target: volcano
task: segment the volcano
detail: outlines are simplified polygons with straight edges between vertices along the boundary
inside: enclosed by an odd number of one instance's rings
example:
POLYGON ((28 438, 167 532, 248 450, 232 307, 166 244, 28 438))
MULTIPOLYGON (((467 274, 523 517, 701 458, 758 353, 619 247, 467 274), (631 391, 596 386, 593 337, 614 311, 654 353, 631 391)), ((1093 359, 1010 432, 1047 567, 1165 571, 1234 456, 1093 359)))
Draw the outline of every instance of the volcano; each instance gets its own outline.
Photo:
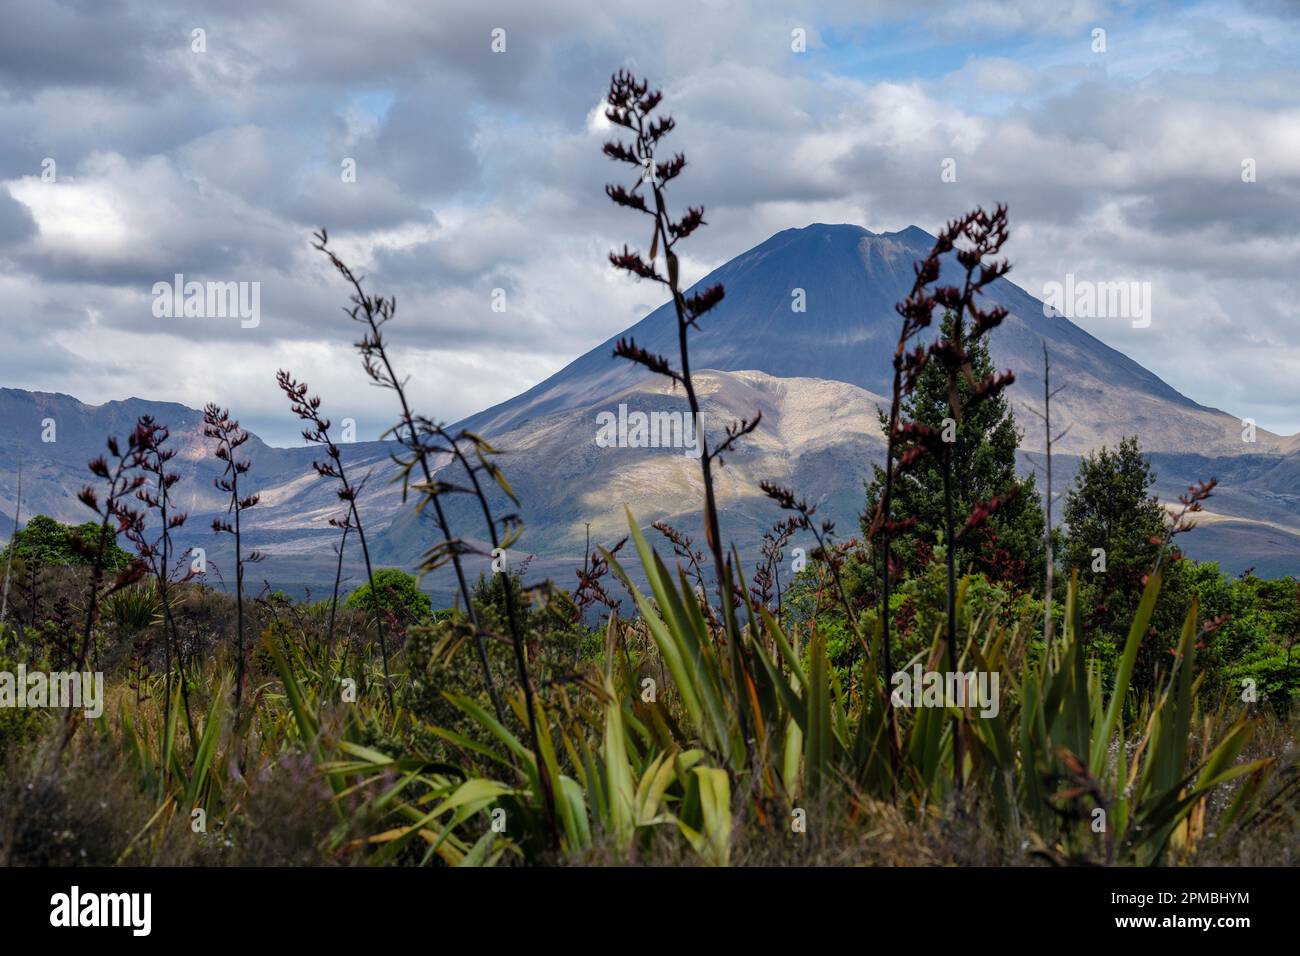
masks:
MULTIPOLYGON (((894 233, 875 234, 857 225, 815 225, 783 231, 703 277, 695 290, 723 283, 727 296, 703 321, 690 340, 692 368, 722 371, 759 371, 778 378, 822 379, 847 383, 874 394, 887 394, 892 384, 892 357, 900 321, 894 307, 912 288, 915 262, 928 254, 935 238, 915 225, 894 233)), ((1241 448, 1240 420, 1187 398, 1151 372, 1063 317, 1045 315, 1044 304, 1007 279, 997 279, 987 291, 986 300, 1004 306, 1010 314, 989 340, 996 366, 1016 372, 1014 399, 1024 405, 1041 399, 1044 342, 1051 353, 1054 379, 1066 386, 1058 401, 1079 411, 1062 419, 1073 422, 1072 439, 1061 450, 1086 451, 1126 434, 1139 434, 1147 450, 1195 449, 1230 455, 1281 447, 1276 435, 1262 434, 1255 448, 1241 448)), ((605 341, 541 383, 510 400, 466 419, 463 426, 487 434, 504 434, 530 419, 591 405, 645 380, 646 371, 610 357, 617 339, 630 336, 648 350, 676 359, 677 329, 670 301, 636 324, 605 341)), ((946 257, 940 283, 957 283, 956 264, 946 257)))
MULTIPOLYGON (((791 487, 835 524, 841 538, 856 534, 864 481, 885 453, 876 410, 886 404, 900 319, 893 308, 912 288, 914 263, 927 254, 935 239, 918 226, 880 235, 854 225, 815 225, 782 231, 702 277, 695 289, 724 283, 727 296, 690 335, 691 358, 705 429, 713 445, 728 423, 762 412, 762 424, 727 456, 717 479, 723 534, 746 558, 780 514, 758 487, 763 480, 791 487)), ((1190 556, 1268 575, 1300 573, 1300 436, 1282 437, 1259 429, 1248 443, 1237 416, 1199 404, 1008 280, 999 278, 987 290, 987 299, 1009 311, 988 342, 996 367, 1013 371, 1017 380, 1006 393, 1022 430, 1021 467, 1041 466, 1042 427, 1028 409, 1041 407, 1043 346, 1052 356, 1053 422, 1069 432, 1053 449, 1057 493, 1067 486, 1080 455, 1135 434, 1154 462, 1161 499, 1172 502, 1191 482, 1215 476, 1221 481, 1196 531, 1179 540, 1190 556)), ((498 501, 499 511, 517 511, 526 525, 515 560, 531 559, 530 573, 570 587, 588 540, 607 544, 626 534, 625 504, 643 528, 664 520, 701 541, 699 461, 673 447, 612 447, 600 440, 601 422, 637 413, 679 417, 688 411, 682 389, 611 354, 622 336, 677 363, 677 331, 670 302, 521 394, 456 424, 490 437, 520 504, 498 501)), ((184 543, 214 548, 209 519, 220 509, 198 411, 136 399, 91 407, 69 396, 0 389, 0 509, 13 515, 19 442, 24 455, 24 516, 40 511, 64 521, 85 521, 88 512, 76 500, 87 460, 101 452, 105 434, 125 434, 136 415, 148 413, 171 425, 184 479, 177 489, 191 513, 184 543), (57 444, 39 441, 40 422, 49 417, 60 422, 57 444)), ((330 483, 315 480, 312 448, 272 448, 255 439, 248 445, 262 502, 248 514, 248 544, 269 555, 257 576, 289 591, 327 591, 333 579, 335 533, 326 522, 339 508, 330 483)), ((377 560, 413 569, 437 533, 382 475, 391 467, 387 445, 371 441, 343 447, 351 470, 375 472, 363 505, 377 560)), ((485 535, 476 501, 453 495, 446 506, 458 534, 481 543, 485 535)), ((440 600, 451 600, 451 582, 435 574, 425 582, 440 600)), ((488 570, 488 561, 475 558, 470 571, 488 570)), ((948 264, 940 282, 957 281, 948 264)))
MULTIPOLYGON (((765 479, 792 486, 838 524, 841 534, 855 534, 863 482, 885 451, 876 413, 892 385, 892 357, 900 321, 894 307, 911 291, 916 261, 927 255, 935 239, 919 226, 879 235, 857 225, 815 225, 782 231, 703 277, 692 292, 723 283, 727 295, 690 336, 691 357, 708 433, 716 437, 729 422, 763 411, 762 425, 727 460, 718 484, 724 531, 742 545, 753 545, 777 516, 757 485, 765 479)), ((1161 496, 1171 500, 1201 477, 1232 475, 1221 487, 1193 553, 1222 560, 1226 566, 1300 570, 1300 441, 1257 430, 1253 442, 1244 442, 1239 418, 1193 400, 1005 278, 990 285, 985 298, 1008 309, 1007 319, 989 337, 994 364, 1017 375, 1007 394, 1022 429, 1022 466, 1033 468, 1044 441, 1030 408, 1041 409, 1044 345, 1051 355, 1053 386, 1065 386, 1053 401, 1053 417, 1067 433, 1055 446, 1060 493, 1081 455, 1135 434, 1156 465, 1161 496)), ((666 449, 598 449, 595 422, 621 406, 675 413, 685 407, 685 397, 665 380, 612 355, 616 340, 626 337, 677 364, 677 325, 670 301, 640 321, 597 346, 540 384, 457 425, 485 435, 526 463, 510 471, 528 530, 520 546, 530 554, 568 559, 581 555, 586 534, 612 539, 621 535, 625 502, 644 526, 659 520, 699 533, 698 467, 666 449)), ((410 512, 396 520, 383 541, 395 558, 428 534, 410 512)), ((939 282, 956 283, 958 266, 948 256, 939 282)))

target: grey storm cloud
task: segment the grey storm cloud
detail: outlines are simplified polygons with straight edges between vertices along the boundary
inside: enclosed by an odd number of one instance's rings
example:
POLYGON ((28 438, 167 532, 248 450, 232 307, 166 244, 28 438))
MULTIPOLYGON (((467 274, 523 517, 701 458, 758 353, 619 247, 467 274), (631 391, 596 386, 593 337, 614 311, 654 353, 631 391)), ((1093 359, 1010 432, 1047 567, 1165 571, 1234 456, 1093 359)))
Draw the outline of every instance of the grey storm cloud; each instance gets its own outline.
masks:
POLYGON ((0 34, 0 75, 10 93, 29 94, 51 86, 122 86, 159 80, 162 72, 152 51, 164 47, 168 29, 148 7, 125 0, 58 2, 35 6, 16 0, 8 0, 0 5, 0 17, 7 26, 0 34))
POLYGON ((610 274, 608 250, 646 242, 637 222, 606 202, 601 189, 628 173, 602 156, 601 96, 612 70, 628 65, 660 82, 679 125, 670 145, 690 159, 672 201, 705 206, 710 227, 693 237, 683 265, 694 278, 785 227, 850 220, 878 232, 914 223, 932 231, 967 206, 1004 201, 1012 208, 1014 279, 1035 295, 1063 274, 1150 279, 1165 310, 1151 330, 1092 329, 1187 393, 1286 432, 1300 428, 1295 264, 1300 257, 1300 21, 1288 2, 1200 3, 1176 25, 1133 2, 892 3, 857 0, 793 0, 777 9, 718 0, 501 2, 392 3, 228 0, 224 3, 61 0, 38 7, 0 0, 0 89, 0 284, 11 307, 0 329, 0 379, 19 387, 71 390, 96 403, 150 386, 154 398, 245 406, 244 423, 271 440, 295 442, 296 429, 279 415, 273 373, 287 355, 307 379, 354 374, 343 387, 359 421, 383 422, 386 397, 364 386, 351 346, 356 332, 341 311, 348 293, 309 244, 321 226, 376 291, 399 298, 394 334, 439 416, 449 421, 516 394, 660 304, 655 289, 610 274), (262 325, 159 323, 150 310, 152 284, 173 277, 261 283, 262 325), (131 355, 166 348, 176 375, 132 385, 131 355), (1093 25, 1107 27, 1111 51, 1098 58, 1087 47, 1093 25), (20 332, 23 311, 41 314, 45 336, 20 332), (1283 372, 1269 379, 1252 372, 1265 351, 1283 372), (806 29, 808 54, 791 53, 791 29, 806 29), (916 54, 878 62, 896 41, 916 54), (57 182, 40 180, 44 160, 57 161, 57 182), (943 160, 956 161, 956 182, 940 181, 943 160), (510 303, 504 315, 490 308, 498 288, 510 303), (1243 160, 1253 159, 1257 181, 1242 182, 1243 160), (204 30, 206 53, 191 49, 193 30, 204 30), (504 29, 505 53, 491 50, 495 29, 504 29))
POLYGON ((0 249, 32 239, 39 231, 28 207, 13 198, 8 189, 0 189, 0 249))

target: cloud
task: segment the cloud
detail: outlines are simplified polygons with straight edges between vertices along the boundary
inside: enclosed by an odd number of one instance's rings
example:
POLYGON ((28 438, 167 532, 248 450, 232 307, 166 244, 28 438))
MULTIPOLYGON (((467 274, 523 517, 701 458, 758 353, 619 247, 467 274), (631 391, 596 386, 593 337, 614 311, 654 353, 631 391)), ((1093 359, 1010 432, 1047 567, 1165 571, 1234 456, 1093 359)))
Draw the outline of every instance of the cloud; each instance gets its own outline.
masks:
POLYGON ((692 279, 786 227, 848 220, 882 232, 915 223, 931 231, 968 206, 1004 201, 1012 208, 1014 279, 1034 294, 1064 274, 1151 280, 1158 310, 1151 329, 1090 328, 1189 395, 1287 433, 1300 429, 1295 265, 1300 239, 1300 21, 1285 2, 1204 2, 1176 16, 1132 2, 921 3, 912 8, 858 0, 799 0, 763 11, 720 0, 503 3, 453 2, 431 12, 414 4, 317 2, 146 5, 136 0, 69 2, 0 42, 0 281, 10 310, 0 325, 0 374, 9 385, 70 391, 91 402, 137 393, 199 405, 209 398, 237 408, 245 423, 272 440, 296 441, 274 388, 273 371, 287 362, 368 429, 391 421, 387 397, 364 383, 352 345, 357 331, 342 313, 348 291, 308 243, 321 225, 374 290, 399 299, 391 335, 429 411, 449 421, 519 393, 660 304, 659 290, 613 273, 605 258, 610 248, 646 244, 635 220, 604 201, 602 186, 627 174, 599 152, 608 130, 598 103, 612 69, 630 65, 661 82, 679 127, 669 144, 690 159, 672 201, 705 206, 709 226, 691 239, 681 267, 692 279), (260 282, 264 317, 256 330, 220 322, 161 323, 151 315, 151 286, 180 272, 193 279, 260 282), (167 356, 137 385, 139 355, 167 356), (793 28, 808 30, 807 53, 790 49, 793 28), (1092 27, 1107 29, 1107 52, 1092 51, 1092 27), (41 181, 44 158, 57 160, 58 182, 41 181), (492 52, 493 29, 505 29, 506 52, 492 52), (206 53, 192 50, 194 28, 205 29, 206 53), (940 179, 946 159, 955 161, 956 182, 940 179), (1254 160, 1255 182, 1242 181, 1243 161, 1254 160))
POLYGON ((36 223, 28 207, 14 198, 9 189, 0 189, 0 248, 23 242, 34 238, 38 232, 36 223))
POLYGON ((1003 34, 1040 31, 1055 34, 1068 34, 1113 15, 1114 8, 1127 5, 1104 3, 1093 0, 968 0, 962 3, 946 5, 942 11, 932 15, 930 22, 946 34, 959 34, 969 32, 1003 34))

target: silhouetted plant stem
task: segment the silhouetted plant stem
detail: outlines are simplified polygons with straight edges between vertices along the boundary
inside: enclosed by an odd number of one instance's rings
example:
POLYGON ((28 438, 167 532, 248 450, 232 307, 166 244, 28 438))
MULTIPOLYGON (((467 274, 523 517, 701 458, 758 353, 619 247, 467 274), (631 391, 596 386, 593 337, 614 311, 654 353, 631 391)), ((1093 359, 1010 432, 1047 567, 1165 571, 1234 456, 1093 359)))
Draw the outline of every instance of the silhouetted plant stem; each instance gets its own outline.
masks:
POLYGON ((362 551, 372 603, 373 618, 380 646, 385 686, 385 694, 390 710, 395 712, 388 655, 383 625, 379 591, 375 583, 369 550, 357 504, 360 487, 349 482, 339 447, 329 438, 330 421, 320 415, 320 397, 308 395, 308 384, 296 382, 286 370, 277 372, 277 382, 290 401, 292 410, 299 418, 314 426, 303 430, 302 435, 307 442, 324 446, 329 462, 313 461, 313 467, 320 476, 338 479, 340 486, 336 494, 349 508, 349 524, 355 526, 362 551))
POLYGON ((1042 344, 1044 368, 1044 408, 1041 413, 1032 408, 1028 409, 1044 422, 1046 490, 1045 503, 1045 552, 1046 558, 1044 600, 1044 643, 1050 654, 1054 636, 1053 600, 1054 594, 1053 494, 1052 448, 1055 442, 1060 440, 1069 430, 1069 426, 1054 437, 1052 430, 1050 409, 1051 401, 1065 386, 1052 390, 1050 380, 1050 359, 1045 339, 1042 344))
MULTIPOLYGON (((152 541, 145 537, 143 526, 125 531, 139 556, 149 567, 154 576, 163 610, 165 673, 164 727, 168 725, 171 704, 172 662, 174 652, 187 727, 192 741, 197 740, 190 703, 185 658, 170 603, 170 579, 171 531, 185 524, 187 513, 172 513, 170 506, 170 487, 180 480, 179 475, 167 470, 167 464, 176 454, 175 450, 164 447, 170 435, 167 427, 158 423, 150 416, 142 416, 137 423, 139 438, 139 468, 155 476, 157 486, 153 492, 143 488, 135 494, 148 508, 159 513, 160 535, 152 541)), ((187 581, 192 574, 191 570, 185 577, 187 581)))
MULTIPOLYGON (((533 701, 533 680, 528 671, 528 654, 524 645, 524 631, 519 625, 519 613, 515 606, 515 591, 510 584, 510 570, 496 572, 506 611, 506 622, 510 630, 511 643, 515 649, 515 666, 519 673, 519 683, 524 689, 524 705, 528 713, 528 731, 537 759, 537 775, 546 799, 547 824, 550 828, 552 843, 559 847, 558 831, 555 824, 555 796, 551 789, 551 773, 542 759, 541 742, 537 733, 537 707, 533 701)), ((461 450, 458 442, 439 427, 433 427, 433 431, 443 437, 468 477, 484 517, 494 556, 502 547, 497 526, 478 477, 478 469, 472 465, 461 450)), ((481 468, 485 468, 495 477, 499 476, 496 465, 485 456, 485 442, 476 436, 466 436, 474 442, 481 468)), ((500 483, 505 491, 513 497, 506 484, 500 483)))
POLYGON ((381 651, 381 657, 385 683, 385 692, 389 705, 390 711, 395 711, 386 642, 381 619, 380 594, 375 582, 367 542, 357 514, 355 503, 352 504, 352 515, 357 521, 357 531, 372 597, 374 604, 374 618, 381 651))
MULTIPOLYGON (((235 714, 237 723, 241 706, 245 667, 243 604, 243 585, 242 536, 240 522, 242 509, 235 507, 234 535, 235 539, 237 599, 237 629, 238 653, 235 698, 235 714)), ((234 495, 238 497, 237 482, 234 487, 234 495)))
MULTIPOLYGON (((142 474, 129 474, 140 465, 140 434, 138 428, 129 435, 127 452, 123 454, 116 438, 108 437, 106 444, 114 463, 111 469, 103 455, 96 458, 87 465, 93 475, 107 482, 107 490, 102 509, 95 491, 86 485, 77 498, 101 517, 97 540, 93 545, 78 538, 73 546, 91 561, 91 577, 86 597, 85 618, 80 646, 74 658, 69 645, 69 655, 75 671, 83 671, 91 651, 93 630, 99 606, 108 548, 115 540, 117 530, 137 531, 143 524, 141 514, 124 503, 146 480, 142 474)), ((144 575, 146 567, 138 557, 119 571, 107 593, 112 593, 137 581, 144 575)), ((66 748, 79 724, 75 718, 76 712, 70 701, 65 716, 65 729, 60 749, 66 748)))
POLYGON ((605 114, 609 121, 635 134, 631 147, 616 141, 605 142, 603 152, 609 158, 632 165, 640 171, 639 181, 629 189, 620 185, 606 185, 606 195, 615 203, 651 217, 654 221, 648 262, 625 246, 622 253, 610 252, 611 264, 636 276, 660 283, 670 290, 677 323, 679 369, 674 369, 664 357, 651 354, 631 340, 620 340, 613 353, 683 385, 697 430, 705 501, 704 523, 707 546, 713 560, 722 609, 723 626, 731 658, 731 672, 741 734, 750 767, 754 764, 747 706, 747 675, 735 613, 731 568, 724 554, 712 469, 715 457, 722 466, 721 455, 758 426, 762 413, 727 428, 727 436, 714 450, 709 448, 690 368, 688 328, 698 328, 697 320, 723 300, 725 289, 719 284, 686 298, 681 289, 676 244, 704 224, 702 207, 690 207, 681 219, 673 222, 666 211, 665 185, 683 171, 687 159, 679 153, 666 162, 656 162, 655 146, 676 127, 672 117, 649 118, 662 99, 661 91, 650 91, 648 84, 621 70, 611 78, 605 114), (667 275, 658 273, 655 264, 662 249, 667 275), (653 209, 647 202, 642 187, 648 187, 653 201, 653 209))
POLYGON ((1045 645, 1050 648, 1052 643, 1054 624, 1052 613, 1054 565, 1052 534, 1053 487, 1052 474, 1052 449, 1053 437, 1051 431, 1050 403, 1052 396, 1050 388, 1050 361, 1045 340, 1043 344, 1044 362, 1044 407, 1046 470, 1046 485, 1045 508, 1046 525, 1045 530, 1045 550, 1046 560, 1044 602, 1045 612, 1045 645))
POLYGON ((891 573, 892 545, 897 527, 893 519, 893 494, 896 478, 910 463, 900 460, 900 434, 903 396, 913 391, 917 377, 928 361, 928 354, 923 347, 908 352, 908 343, 931 322, 935 301, 927 292, 928 285, 938 279, 940 271, 940 256, 951 248, 950 231, 945 229, 927 257, 915 265, 914 283, 906 299, 895 307, 903 320, 892 361, 893 373, 890 410, 886 430, 886 452, 882 497, 868 530, 869 539, 879 535, 881 542, 881 587, 878 614, 881 626, 882 697, 889 728, 891 762, 896 768, 899 757, 899 730, 891 696, 885 689, 892 676, 892 577, 891 573))
MULTIPOLYGON (((892 676, 891 625, 891 579, 890 570, 892 537, 890 525, 892 521, 892 498, 895 470, 894 466, 896 434, 900 412, 901 352, 904 346, 904 340, 900 339, 899 352, 896 356, 891 408, 887 437, 886 470, 882 502, 885 526, 882 530, 882 576, 880 610, 880 617, 882 624, 882 658, 883 676, 887 682, 892 676)), ((892 711, 892 701, 887 705, 892 711)))
MULTIPOLYGON (((678 283, 678 264, 669 239, 662 190, 656 181, 653 188, 656 205, 656 229, 663 244, 668 265, 669 286, 672 294, 677 321, 681 377, 693 419, 697 424, 697 435, 701 451, 700 458, 705 499, 706 543, 712 556, 721 601, 723 622, 732 663, 737 701, 743 703, 745 672, 741 655, 739 630, 736 626, 731 569, 724 556, 711 463, 715 453, 710 451, 690 368, 688 337, 688 328, 693 319, 688 319, 684 299, 678 283)), ((747 751, 750 747, 750 734, 745 706, 738 706, 737 711, 747 751)))
POLYGON ((11 574, 21 513, 22 477, 23 459, 20 445, 17 464, 17 482, 14 521, 6 563, 3 592, 0 596, 0 627, 2 627, 6 616, 11 574))
MULTIPOLYGON (((950 445, 945 444, 942 459, 944 502, 947 585, 948 594, 947 617, 946 663, 949 675, 957 675, 956 550, 952 486, 952 453, 950 445)), ((962 751, 960 737, 960 721, 955 715, 952 719, 954 785, 958 791, 962 789, 962 751)))
POLYGON ((796 500, 793 491, 763 480, 760 484, 761 490, 784 510, 794 511, 799 516, 793 519, 794 526, 811 532, 818 545, 813 557, 819 557, 828 565, 835 588, 837 599, 847 615, 851 615, 851 606, 839 570, 839 560, 828 542, 834 531, 834 523, 828 520, 822 522, 820 529, 812 520, 817 508, 804 500, 796 500))
MULTIPOLYGON (((84 542, 79 543, 83 553, 88 550, 92 566, 81 644, 75 658, 74 670, 83 670, 88 659, 92 642, 92 633, 101 597, 100 590, 109 543, 115 540, 117 528, 112 526, 127 527, 141 520, 139 514, 122 503, 146 481, 143 475, 127 476, 138 464, 138 436, 134 431, 130 437, 128 454, 121 454, 116 438, 108 438, 107 445, 115 463, 111 471, 102 456, 89 463, 91 473, 108 482, 108 492, 101 512, 95 492, 87 486, 79 495, 79 499, 101 516, 98 540, 92 548, 84 542)), ((112 590, 117 590, 140 577, 143 568, 133 561, 134 576, 129 580, 120 575, 112 590)))
MULTIPOLYGON (((975 382, 966 350, 965 318, 968 312, 972 319, 972 339, 987 333, 1004 319, 1008 311, 999 305, 984 311, 975 304, 975 297, 989 284, 1006 273, 1010 267, 1005 261, 985 264, 984 259, 997 253, 1007 239, 1005 207, 999 206, 991 216, 980 209, 966 215, 954 233, 951 223, 946 237, 965 236, 973 246, 956 250, 956 257, 965 272, 962 288, 944 287, 937 292, 937 301, 952 311, 953 321, 949 335, 932 344, 929 352, 940 361, 947 374, 950 411, 955 429, 969 409, 963 405, 958 385, 959 375, 972 385, 971 397, 966 404, 971 407, 1001 391, 1015 379, 1011 373, 993 374, 981 382, 975 382)), ((953 508, 952 443, 944 440, 939 443, 942 449, 945 509, 945 533, 948 569, 948 665, 950 673, 956 673, 957 654, 956 603, 956 538, 953 508)), ((953 761, 954 785, 959 791, 963 786, 960 719, 953 715, 953 761)), ((974 513, 967 524, 976 519, 974 513)))
MULTIPOLYGON (((956 567, 957 551, 955 535, 953 478, 952 471, 952 443, 945 441, 942 445, 942 461, 947 581, 947 633, 946 662, 949 675, 957 675, 957 600, 956 567)), ((955 715, 951 719, 954 788, 959 791, 963 787, 961 729, 961 719, 955 715)), ((958 390, 957 382, 958 366, 955 360, 946 363, 948 373, 950 410, 956 422, 961 420, 962 410, 957 402, 958 390)), ((953 326, 951 343, 957 355, 964 356, 962 311, 959 309, 953 326)), ((970 296, 970 278, 968 273, 963 300, 970 296)))
MULTIPOLYGON (((1218 483, 1215 477, 1188 487, 1188 491, 1178 497, 1182 507, 1173 517, 1159 543, 1160 547, 1152 567, 1152 574, 1162 569, 1174 538, 1195 528, 1197 522, 1188 519, 1187 515, 1203 511, 1202 502, 1210 497, 1218 483)), ((1181 560, 1181 553, 1175 549, 1172 561, 1181 560)))
MULTIPOLYGON (((968 313, 972 323, 969 340, 973 342, 999 325, 1008 313, 1000 304, 984 310, 974 301, 989 284, 1006 274, 1010 267, 1006 260, 984 262, 999 251, 1007 238, 1007 209, 1000 204, 992 215, 979 208, 945 225, 928 256, 915 267, 916 279, 909 297, 895 308, 905 319, 895 359, 895 391, 888 438, 886 496, 891 492, 893 475, 907 471, 927 452, 939 460, 943 481, 945 540, 947 556, 947 623, 945 639, 949 671, 955 673, 957 662, 956 603, 956 537, 950 427, 955 430, 972 407, 997 395, 1015 380, 1013 373, 993 373, 976 382, 966 347, 965 319, 968 313), (946 375, 951 419, 941 431, 919 422, 900 423, 899 395, 913 393, 918 375, 930 359, 939 361, 946 375), (949 331, 927 347, 906 354, 905 341, 931 323, 934 307, 941 306, 953 316, 949 331), (927 288, 940 277, 940 257, 951 252, 964 272, 963 286, 941 286, 931 294, 927 288), (910 446, 893 462, 895 444, 910 446), (969 384, 969 396, 963 401, 958 382, 969 384), (957 247, 956 240, 964 238, 969 245, 957 247)), ((887 601, 889 578, 889 542, 895 528, 883 501, 871 523, 871 535, 883 531, 885 543, 882 600, 887 601)), ((1015 487, 1007 494, 978 504, 965 521, 962 534, 977 527, 1018 492, 1015 487)), ((954 712, 952 732, 954 788, 962 788, 961 715, 954 712)))
POLYGON ((778 622, 782 621, 781 589, 779 571, 785 548, 794 533, 802 527, 798 519, 788 518, 778 522, 769 530, 765 532, 759 550, 763 559, 754 573, 751 591, 754 601, 764 607, 770 607, 775 597, 775 617, 778 622))
POLYGON ((432 503, 439 528, 443 536, 444 551, 448 553, 455 572, 459 591, 474 635, 476 647, 486 686, 498 720, 504 724, 506 712, 492 676, 484 637, 479 626, 478 617, 460 559, 462 544, 454 537, 444 511, 427 452, 421 443, 417 425, 405 392, 404 382, 396 374, 387 352, 380 329, 392 316, 395 310, 395 300, 369 296, 364 290, 359 276, 328 247, 328 234, 323 228, 314 238, 313 247, 327 256, 333 266, 351 287, 353 306, 348 312, 352 319, 365 325, 368 331, 357 345, 363 356, 367 373, 380 386, 395 391, 401 410, 399 425, 390 431, 411 454, 415 461, 403 463, 403 500, 405 500, 410 468, 417 462, 423 475, 426 500, 432 503))
POLYGON ((235 546, 237 614, 237 659, 234 695, 234 718, 237 725, 241 714, 243 684, 246 670, 243 602, 245 564, 261 561, 263 556, 255 550, 245 557, 242 550, 242 536, 241 521, 242 512, 257 505, 259 498, 258 494, 241 495, 239 488, 239 477, 250 469, 250 461, 237 459, 235 451, 250 439, 249 433, 241 428, 238 421, 231 419, 229 411, 209 402, 204 411, 204 435, 217 441, 215 457, 226 464, 222 475, 214 480, 214 486, 229 495, 227 513, 233 515, 233 523, 214 518, 212 526, 215 533, 227 533, 233 535, 235 546))
POLYGON ((347 537, 350 531, 350 514, 343 519, 348 523, 342 524, 342 533, 338 548, 338 559, 336 565, 336 575, 332 590, 329 619, 327 633, 327 643, 325 660, 327 665, 332 661, 332 648, 334 639, 338 599, 341 582, 341 574, 347 537))

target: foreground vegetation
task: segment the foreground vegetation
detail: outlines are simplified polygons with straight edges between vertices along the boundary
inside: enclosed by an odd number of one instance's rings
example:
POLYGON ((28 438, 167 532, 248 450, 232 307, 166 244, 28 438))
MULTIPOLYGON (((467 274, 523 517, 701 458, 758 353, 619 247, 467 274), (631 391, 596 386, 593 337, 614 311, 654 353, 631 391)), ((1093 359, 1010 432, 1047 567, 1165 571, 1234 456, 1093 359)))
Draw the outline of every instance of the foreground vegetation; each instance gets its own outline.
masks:
MULTIPOLYGON (((1200 661, 1204 630, 1195 610, 1185 619, 1178 651, 1151 692, 1135 693, 1131 676, 1162 577, 1154 575, 1115 672, 1088 656, 1073 585, 1059 641, 1045 649, 1029 625, 1003 622, 969 577, 958 588, 962 659, 1002 675, 1001 712, 989 719, 972 709, 886 709, 871 653, 834 667, 819 629, 782 625, 769 610, 750 604, 743 696, 695 591, 635 533, 633 550, 649 571, 650 590, 632 589, 639 616, 610 615, 603 629, 582 626, 564 595, 529 609, 521 623, 538 692, 535 723, 556 811, 549 817, 520 691, 505 692, 506 721, 498 721, 472 661, 467 616, 392 603, 394 709, 383 694, 383 668, 365 608, 340 609, 332 649, 327 647, 328 602, 297 606, 263 595, 248 614, 262 641, 250 659, 245 714, 234 719, 233 598, 191 583, 177 589, 172 612, 184 637, 193 732, 187 723, 179 686, 149 668, 149 645, 163 618, 156 591, 147 585, 106 606, 96 664, 110 672, 108 707, 66 745, 61 713, 0 709, 4 764, 0 843, 7 864, 151 863, 474 864, 525 862, 806 863, 822 864, 1295 862, 1295 732, 1270 706, 1207 693, 1200 661), (962 740, 962 766, 953 775, 953 717, 962 740)), ((59 644, 21 643, 7 630, 0 669, 54 667, 59 644)), ((484 580, 473 590, 481 626, 494 629, 504 620, 500 591, 484 580)), ((514 657, 501 640, 488 651, 494 677, 507 685, 514 657)), ((936 636, 921 658, 942 653, 936 636)))
MULTIPOLYGON (((404 488, 437 522, 421 570, 449 569, 458 583, 455 606, 435 611, 402 571, 372 568, 366 546, 364 489, 349 477, 317 397, 285 371, 279 381, 339 498, 339 553, 354 538, 366 560, 365 586, 309 604, 245 590, 241 516, 256 505, 255 476, 239 450, 248 436, 225 409, 204 413, 230 511, 212 530, 234 537, 232 593, 214 592, 170 540, 185 519, 172 505, 166 428, 147 420, 90 467, 99 484, 81 495, 99 520, 72 532, 35 519, 5 552, 5 608, 0 611, 0 671, 103 670, 110 680, 103 714, 0 707, 0 862, 12 864, 328 864, 481 865, 531 863, 1108 864, 1295 863, 1300 768, 1296 767, 1289 638, 1297 629, 1295 582, 1234 581, 1181 560, 1175 541, 1214 490, 1212 481, 1189 490, 1174 515, 1151 507, 1136 445, 1093 457, 1067 503, 1068 536, 1045 522, 1035 486, 1006 466, 1016 438, 1001 396, 1013 378, 986 365, 985 341, 1006 314, 980 305, 981 288, 1005 274, 1006 209, 954 219, 922 262, 901 316, 891 408, 881 413, 889 451, 868 491, 859 538, 842 541, 791 488, 764 486, 784 515, 754 557, 727 549, 713 489, 724 455, 761 424, 757 415, 702 444, 702 547, 667 525, 653 544, 629 512, 627 539, 588 554, 572 593, 506 569, 471 583, 464 568, 469 534, 503 555, 521 532, 495 449, 478 435, 451 432, 412 409, 385 333, 397 304, 370 292, 320 233, 316 244, 349 288, 365 373, 395 397, 395 468, 404 488), (997 677, 992 701, 898 698, 896 675, 914 671, 997 677), (457 533, 442 506, 448 494, 474 498, 484 522, 457 533), (797 578, 780 578, 794 538, 816 542, 797 578), (940 260, 957 262, 962 285, 939 285, 940 260), (1101 505, 1120 507, 1124 521, 1092 520, 1101 505), (1104 579, 1090 563, 1098 547, 1110 558, 1104 579), (940 309, 939 336, 921 343, 940 309)), ((682 291, 675 247, 705 223, 700 208, 670 219, 665 187, 685 169, 684 157, 656 160, 655 149, 674 126, 647 85, 619 73, 608 92, 609 119, 634 139, 605 146, 607 156, 634 168, 635 185, 607 187, 610 200, 653 221, 648 258, 624 248, 612 265, 665 288, 675 305, 681 350, 669 359, 622 340, 614 354, 674 380, 697 413, 688 337, 726 290, 682 291)))

